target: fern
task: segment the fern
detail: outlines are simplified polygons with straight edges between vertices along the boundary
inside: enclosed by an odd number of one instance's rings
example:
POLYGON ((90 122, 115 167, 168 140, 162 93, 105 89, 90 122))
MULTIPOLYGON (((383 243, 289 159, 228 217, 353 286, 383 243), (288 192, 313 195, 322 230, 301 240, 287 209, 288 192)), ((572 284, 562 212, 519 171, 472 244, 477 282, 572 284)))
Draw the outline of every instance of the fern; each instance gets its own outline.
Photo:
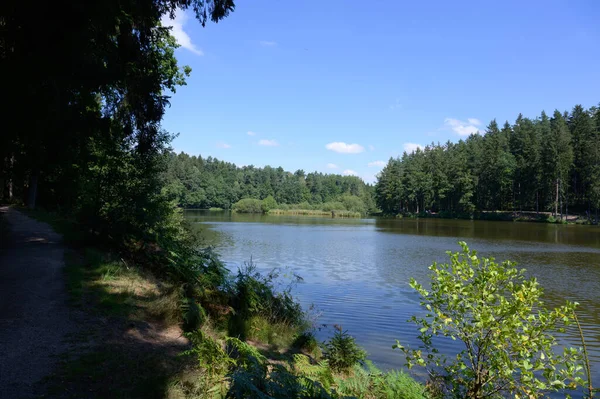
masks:
POLYGON ((322 361, 316 364, 312 364, 308 356, 300 354, 295 354, 293 357, 293 365, 296 375, 313 379, 321 383, 326 390, 330 390, 334 382, 333 374, 327 362, 328 361, 322 361))
POLYGON ((254 347, 234 337, 227 337, 226 340, 227 348, 227 352, 230 357, 236 360, 236 365, 249 371, 258 372, 262 374, 266 373, 266 367, 267 359, 254 347))
POLYGON ((192 345, 191 349, 183 352, 182 355, 195 356, 199 366, 206 371, 209 378, 214 378, 225 375, 229 370, 230 367, 235 366, 235 361, 229 357, 220 344, 212 338, 201 331, 200 329, 194 332, 185 334, 188 339, 190 339, 192 345))
POLYGON ((192 298, 186 296, 182 296, 180 306, 183 322, 183 330, 188 332, 193 331, 197 329, 203 325, 207 318, 205 310, 192 298))

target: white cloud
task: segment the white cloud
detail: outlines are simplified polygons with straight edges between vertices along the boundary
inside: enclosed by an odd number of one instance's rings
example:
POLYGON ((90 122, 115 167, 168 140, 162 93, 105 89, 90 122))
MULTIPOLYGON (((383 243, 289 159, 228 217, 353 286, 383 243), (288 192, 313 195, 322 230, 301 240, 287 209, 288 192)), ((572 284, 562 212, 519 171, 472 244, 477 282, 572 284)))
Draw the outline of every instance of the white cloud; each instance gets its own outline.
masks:
POLYGON ((374 184, 377 180, 377 176, 380 174, 375 175, 369 174, 364 174, 366 175, 362 175, 362 178, 365 183, 367 183, 374 184))
POLYGON ((217 142, 216 146, 219 148, 226 149, 232 148, 230 147, 232 146, 224 142, 217 142))
POLYGON ((259 42, 260 45, 264 47, 273 47, 277 45, 277 42, 273 41, 267 41, 263 40, 259 42))
POLYGON ((481 124, 480 120, 473 118, 468 118, 467 122, 452 118, 446 118, 444 122, 445 126, 451 129, 456 133, 462 136, 467 136, 471 134, 477 133, 480 129, 476 126, 481 124))
POLYGON ((348 176, 358 176, 358 174, 354 171, 350 169, 347 169, 343 171, 343 175, 348 176))
POLYGON ((256 133, 252 131, 248 131, 247 134, 247 135, 252 136, 256 136, 256 133))
POLYGON ((162 26, 167 27, 172 27, 171 31, 171 35, 175 38, 178 44, 182 47, 200 56, 204 54, 196 45, 192 43, 190 36, 185 32, 183 28, 186 22, 189 18, 185 11, 178 8, 175 13, 175 18, 171 20, 168 15, 163 15, 161 22, 162 26))
POLYGON ((329 163, 325 166, 329 169, 337 169, 338 167, 339 166, 333 163, 329 163))
POLYGON ((279 146, 279 144, 276 140, 272 140, 263 139, 259 140, 258 144, 262 146, 279 146))
POLYGON ((358 144, 348 144, 344 142, 333 142, 326 145, 325 147, 329 150, 340 153, 354 154, 364 152, 364 147, 358 144))
POLYGON ((389 108, 389 109, 393 110, 398 109, 400 109, 404 106, 400 103, 399 99, 396 99, 394 104, 390 105, 389 108))
POLYGON ((386 165, 386 162, 382 161, 373 161, 368 163, 368 167, 382 167, 386 165))
POLYGON ((424 147, 424 146, 419 144, 413 143, 404 143, 403 148, 404 146, 404 151, 408 153, 411 153, 417 150, 417 148, 423 149, 424 147))
POLYGON ((370 151, 374 151, 375 149, 376 148, 372 145, 370 145, 368 146, 370 151))

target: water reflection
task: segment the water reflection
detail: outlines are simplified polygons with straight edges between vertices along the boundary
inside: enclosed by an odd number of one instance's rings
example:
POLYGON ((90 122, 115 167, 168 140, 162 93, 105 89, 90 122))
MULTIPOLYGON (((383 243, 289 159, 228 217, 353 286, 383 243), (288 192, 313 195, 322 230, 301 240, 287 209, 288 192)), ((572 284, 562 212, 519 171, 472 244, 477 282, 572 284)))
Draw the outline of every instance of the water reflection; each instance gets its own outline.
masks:
MULTIPOLYGON (((275 267, 287 267, 303 277, 305 281, 297 287, 296 294, 305 308, 314 303, 322 312, 321 323, 340 324, 351 332, 370 354, 370 358, 383 367, 399 367, 404 363, 399 353, 390 349, 397 339, 416 346, 416 328, 406 321, 410 316, 421 311, 418 304, 419 298, 407 285, 411 276, 423 283, 427 278, 429 265, 434 261, 446 261, 446 250, 458 251, 457 241, 463 240, 483 255, 492 256, 499 260, 511 259, 527 270, 528 274, 537 278, 545 290, 545 301, 552 306, 560 305, 567 299, 581 303, 579 315, 583 326, 596 380, 600 379, 600 250, 600 227, 522 223, 424 219, 338 219, 311 217, 244 215, 225 213, 187 212, 186 216, 196 227, 216 232, 212 239, 226 262, 233 268, 252 257, 261 269, 266 270, 275 267)), ((570 344, 579 346, 578 336, 573 333, 564 338, 570 344)), ((449 353, 456 349, 456 343, 444 343, 441 348, 449 353)), ((325 339, 327 332, 322 330, 320 337, 325 339)))

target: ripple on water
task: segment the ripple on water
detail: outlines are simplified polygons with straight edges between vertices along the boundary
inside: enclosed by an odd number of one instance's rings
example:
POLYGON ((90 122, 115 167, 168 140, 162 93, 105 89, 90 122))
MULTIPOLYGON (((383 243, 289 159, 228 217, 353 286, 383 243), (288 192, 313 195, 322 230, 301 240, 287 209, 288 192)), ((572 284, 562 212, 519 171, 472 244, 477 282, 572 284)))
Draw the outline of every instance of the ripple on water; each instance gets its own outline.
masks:
MULTIPOLYGON (((265 223, 220 221, 210 226, 225 238, 217 248, 232 270, 251 256, 261 271, 283 266, 303 277, 304 281, 295 287, 294 294, 306 309, 313 303, 321 314, 318 322, 330 326, 317 332, 318 339, 326 339, 332 332, 332 324, 338 324, 348 330, 367 351, 371 360, 383 368, 402 367, 404 360, 400 352, 391 348, 397 339, 413 347, 418 345, 417 328, 406 320, 420 312, 419 296, 407 285, 411 277, 426 284, 429 265, 434 261, 446 261, 445 250, 458 250, 457 241, 464 240, 482 255, 518 261, 528 274, 537 278, 545 291, 547 305, 558 306, 567 299, 581 303, 578 313, 588 346, 595 380, 600 380, 600 252, 600 229, 577 226, 559 226, 530 223, 484 222, 442 220, 396 220, 344 221, 328 219, 313 220, 286 218, 283 224, 270 217, 265 223)), ((447 339, 438 342, 441 352, 451 354, 461 349, 460 343, 447 339)), ((579 336, 570 329, 560 342, 580 346, 579 336)))

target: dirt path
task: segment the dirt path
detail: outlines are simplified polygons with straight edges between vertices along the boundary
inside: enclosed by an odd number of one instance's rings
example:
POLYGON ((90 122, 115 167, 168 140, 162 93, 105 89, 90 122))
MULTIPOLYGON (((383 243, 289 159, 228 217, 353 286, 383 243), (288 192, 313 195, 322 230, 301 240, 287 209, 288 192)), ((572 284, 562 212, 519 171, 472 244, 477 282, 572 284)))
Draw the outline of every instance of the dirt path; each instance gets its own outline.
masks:
POLYGON ((34 220, 11 208, 0 207, 0 212, 8 222, 12 231, 10 239, 3 238, 0 253, 0 398, 28 398, 34 396, 36 383, 51 373, 58 360, 58 355, 67 351, 69 347, 66 337, 77 330, 74 316, 67 303, 67 296, 62 269, 64 265, 64 247, 61 242, 61 237, 46 224, 34 220))

